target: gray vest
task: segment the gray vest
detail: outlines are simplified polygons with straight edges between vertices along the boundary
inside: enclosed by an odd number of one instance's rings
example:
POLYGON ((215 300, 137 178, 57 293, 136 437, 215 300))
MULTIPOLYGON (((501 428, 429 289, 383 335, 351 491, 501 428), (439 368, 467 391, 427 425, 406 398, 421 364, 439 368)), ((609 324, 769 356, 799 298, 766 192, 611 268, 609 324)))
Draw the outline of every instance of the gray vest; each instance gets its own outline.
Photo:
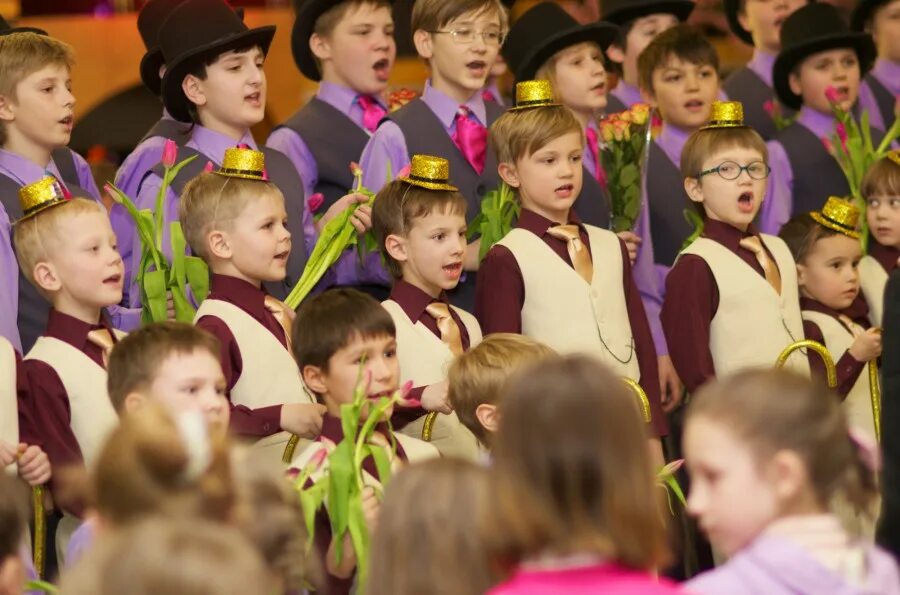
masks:
POLYGON ((778 133, 775 138, 785 148, 793 174, 792 203, 791 215, 820 209, 831 195, 844 196, 849 194, 849 185, 838 163, 826 150, 821 139, 817 138, 808 128, 798 123, 794 123, 778 133))
MULTIPOLYGON (((467 201, 467 217, 470 222, 480 211, 481 201, 486 193, 498 187, 500 180, 497 170, 496 156, 490 148, 487 149, 483 173, 479 175, 464 157, 446 131, 443 124, 429 107, 420 99, 415 99, 386 118, 395 122, 404 134, 409 154, 423 154, 445 157, 450 163, 450 183, 458 187, 467 201)), ((476 273, 472 271, 467 271, 462 282, 449 294, 451 302, 458 307, 470 312, 474 309, 476 273)), ((492 102, 485 103, 488 128, 503 113, 503 109, 492 102)))
POLYGON ((325 201, 320 209, 322 213, 352 188, 354 179, 350 171, 349 164, 359 159, 370 137, 367 133, 342 112, 326 102, 314 98, 279 127, 287 127, 301 136, 315 159, 318 171, 318 180, 314 190, 324 195, 325 201))
POLYGON ((649 147, 646 182, 651 235, 653 244, 654 263, 671 267, 685 240, 694 229, 686 220, 683 212, 685 208, 693 209, 691 201, 684 190, 683 177, 680 171, 655 141, 649 147))
MULTIPOLYGON (((23 353, 27 353, 46 328, 50 308, 50 304, 37 290, 30 280, 24 274, 19 268, 18 283, 18 301, 17 324, 22 344, 23 353)), ((64 148, 53 152, 53 159, 69 192, 74 196, 92 198, 91 194, 79 186, 73 158, 69 149, 64 148)), ((22 187, 17 181, 0 174, 0 202, 7 212, 11 223, 18 221, 24 215, 18 196, 18 191, 22 187)))
POLYGON ((174 140, 179 147, 184 145, 190 140, 192 131, 192 125, 170 119, 160 118, 141 139, 141 143, 151 138, 158 137, 174 140))
MULTIPOLYGON (((263 146, 260 150, 265 154, 265 165, 269 180, 279 188, 284 196, 288 220, 287 226, 292 236, 292 249, 287 265, 287 276, 283 281, 264 284, 268 293, 282 301, 301 277, 307 260, 303 222, 303 214, 305 203, 302 181, 293 164, 282 152, 263 146)), ((205 155, 192 148, 182 146, 178 148, 177 163, 194 155, 200 156, 182 168, 172 182, 171 189, 180 197, 187 182, 203 172, 208 159, 205 155)), ((163 165, 159 164, 149 171, 162 178, 164 171, 163 165)))
MULTIPOLYGON (((770 140, 776 135, 777 131, 773 118, 764 110, 764 104, 768 101, 777 101, 774 90, 770 87, 750 68, 744 67, 732 73, 726 80, 723 87, 729 99, 742 102, 744 107, 744 120, 746 124, 754 129, 766 140, 770 140)), ((782 114, 786 117, 791 117, 796 113, 779 103, 782 114)))
MULTIPOLYGON (((582 222, 604 229, 609 229, 610 223, 610 199, 607 192, 600 184, 595 177, 587 168, 583 168, 583 183, 581 192, 573 207, 582 222)), ((597 167, 602 167, 599 163, 597 167)))
POLYGON ((607 96, 607 105, 605 109, 605 113, 608 114, 622 112, 630 108, 624 104, 618 97, 610 93, 607 96))
POLYGON ((873 93, 879 112, 880 110, 885 127, 889 128, 893 123, 896 117, 894 112, 896 99, 891 93, 875 76, 870 73, 864 79, 873 93))

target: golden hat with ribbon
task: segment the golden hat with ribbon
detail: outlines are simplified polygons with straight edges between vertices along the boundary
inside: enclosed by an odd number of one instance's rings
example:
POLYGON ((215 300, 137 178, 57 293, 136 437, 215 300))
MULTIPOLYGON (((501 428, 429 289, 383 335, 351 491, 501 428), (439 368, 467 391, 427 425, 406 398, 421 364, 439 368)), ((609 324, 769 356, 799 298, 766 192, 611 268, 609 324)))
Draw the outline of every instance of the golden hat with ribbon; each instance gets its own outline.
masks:
POLYGON ((449 162, 444 158, 427 155, 417 155, 412 155, 409 174, 399 179, 409 184, 431 190, 458 191, 458 188, 449 183, 449 162))
POLYGON ((23 187, 19 190, 19 200, 24 214, 17 223, 29 218, 51 207, 63 204, 71 199, 70 195, 58 180, 52 176, 46 176, 38 181, 23 187))
POLYGON ((222 165, 215 173, 220 175, 260 181, 266 181, 265 162, 264 154, 260 151, 255 150, 248 148, 234 147, 226 149, 222 165))
POLYGON ((828 198, 821 211, 814 211, 809 214, 816 222, 825 227, 843 234, 855 239, 859 239, 860 235, 856 228, 859 220, 860 211, 852 202, 838 197, 833 196, 828 198))
POLYGON ((710 119, 710 121, 700 129, 723 128, 730 128, 745 127, 743 105, 740 101, 713 101, 710 119))
POLYGON ((896 149, 887 153, 887 158, 896 164, 900 166, 900 149, 896 149))
POLYGON ((516 83, 515 92, 515 106, 510 108, 510 111, 516 111, 540 107, 558 106, 560 105, 556 100, 552 84, 546 80, 529 80, 516 83))

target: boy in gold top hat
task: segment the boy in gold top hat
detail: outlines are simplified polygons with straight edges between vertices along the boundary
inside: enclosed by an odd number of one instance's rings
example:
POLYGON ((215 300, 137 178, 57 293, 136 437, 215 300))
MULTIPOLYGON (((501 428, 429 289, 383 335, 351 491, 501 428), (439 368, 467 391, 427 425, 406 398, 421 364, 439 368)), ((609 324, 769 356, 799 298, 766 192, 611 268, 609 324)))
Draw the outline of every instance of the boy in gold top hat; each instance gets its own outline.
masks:
MULTIPOLYGON (((763 201, 769 172, 766 145, 758 133, 743 124, 741 102, 715 102, 710 123, 689 136, 681 155, 681 168, 686 193, 703 218, 703 233, 680 253, 666 280, 666 292, 661 317, 673 362, 688 391, 693 392, 711 378, 748 368, 773 366, 784 348, 804 338, 797 291, 797 270, 789 249, 781 239, 758 232, 753 222, 763 201)), ((808 373, 808 362, 797 353, 787 363, 800 373, 808 373)))
MULTIPOLYGON (((56 179, 48 176, 21 189, 19 194, 23 216, 14 223, 14 246, 22 273, 52 305, 45 330, 24 358, 22 370, 29 387, 30 417, 21 417, 21 435, 39 437, 53 467, 91 465, 109 431, 114 428, 118 420, 107 395, 106 364, 109 352, 122 334, 112 329, 102 310, 122 300, 123 265, 108 215, 102 205, 92 199, 71 198, 56 179)), ((81 508, 77 503, 62 501, 64 516, 57 531, 57 552, 65 552, 69 536, 80 522, 81 508)))
POLYGON ((844 405, 849 424, 875 437, 874 420, 870 397, 869 377, 864 372, 867 362, 877 359, 883 351, 880 328, 870 328, 868 319, 858 314, 859 308, 851 308, 860 295, 860 273, 858 267, 863 255, 857 228, 860 212, 851 202, 831 196, 821 210, 797 215, 783 226, 779 235, 787 243, 797 263, 800 302, 806 338, 823 343, 832 355, 837 367, 838 392, 844 399, 844 405))
POLYGON ((382 305, 393 317, 396 330, 402 382, 411 381, 414 387, 410 398, 421 402, 418 406, 394 410, 393 423, 400 432, 420 438, 430 412, 436 412, 430 439, 444 455, 476 459, 477 443, 471 432, 460 424, 447 399, 447 369, 454 358, 480 342, 482 335, 478 323, 470 313, 449 304, 447 295, 460 281, 467 242, 466 201, 455 186, 449 184, 449 164, 446 159, 424 155, 413 155, 409 174, 387 184, 377 195, 373 211, 373 227, 388 268, 394 280, 390 296, 382 305))
POLYGON ((298 367, 290 353, 290 334, 293 312, 284 304, 267 293, 263 285, 284 280, 293 239, 287 228, 284 198, 278 187, 266 179, 263 153, 249 149, 227 148, 220 170, 199 175, 187 184, 179 203, 179 217, 190 249, 208 264, 211 275, 211 292, 196 311, 195 324, 217 336, 221 344, 221 364, 225 375, 231 410, 230 427, 236 435, 254 439, 269 459, 280 461, 290 433, 306 438, 313 438, 319 435, 324 408, 312 402, 301 381, 298 367))

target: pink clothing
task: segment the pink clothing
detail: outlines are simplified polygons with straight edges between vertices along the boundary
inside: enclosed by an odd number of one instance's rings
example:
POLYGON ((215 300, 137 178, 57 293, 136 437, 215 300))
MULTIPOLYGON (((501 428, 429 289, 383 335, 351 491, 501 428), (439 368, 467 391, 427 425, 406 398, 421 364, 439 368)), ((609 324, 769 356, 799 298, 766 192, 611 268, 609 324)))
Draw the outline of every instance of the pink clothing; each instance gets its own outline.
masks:
POLYGON ((487 595, 554 595, 564 593, 568 595, 593 595, 597 593, 608 595, 666 595, 683 593, 677 586, 666 579, 655 579, 646 573, 628 568, 615 563, 604 562, 587 566, 580 566, 563 569, 537 570, 518 568, 508 580, 489 591, 487 595))

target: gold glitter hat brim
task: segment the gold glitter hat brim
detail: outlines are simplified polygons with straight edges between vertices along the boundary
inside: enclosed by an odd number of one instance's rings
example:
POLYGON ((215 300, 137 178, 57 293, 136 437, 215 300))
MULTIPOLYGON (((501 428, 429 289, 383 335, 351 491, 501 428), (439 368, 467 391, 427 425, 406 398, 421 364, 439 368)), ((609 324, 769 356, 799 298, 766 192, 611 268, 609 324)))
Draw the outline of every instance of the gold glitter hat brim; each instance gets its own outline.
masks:
POLYGON ((852 202, 838 197, 833 196, 828 198, 820 211, 813 211, 810 214, 814 221, 827 228, 839 232, 852 238, 859 238, 860 234, 856 229, 860 215, 860 211, 852 202))
POLYGON ((411 176, 406 176, 408 177, 398 178, 398 179, 408 184, 431 190, 447 191, 456 192, 459 190, 456 186, 451 185, 448 183, 431 181, 431 180, 419 178, 411 176))
POLYGON ((61 198, 53 201, 44 203, 31 209, 24 213, 22 217, 15 221, 12 225, 17 225, 53 207, 59 206, 68 202, 71 199, 61 198))
POLYGON ((417 154, 412 157, 410 164, 410 170, 407 176, 397 178, 406 183, 430 190, 436 190, 456 192, 458 188, 449 183, 449 163, 446 159, 434 156, 417 154))
POLYGON ((222 165, 215 173, 222 176, 239 178, 260 181, 266 181, 264 153, 248 148, 230 148, 226 150, 222 165))
POLYGON ((809 214, 817 223, 825 227, 843 234, 855 239, 859 238, 860 234, 857 230, 849 228, 824 216, 819 211, 814 211, 809 214))

